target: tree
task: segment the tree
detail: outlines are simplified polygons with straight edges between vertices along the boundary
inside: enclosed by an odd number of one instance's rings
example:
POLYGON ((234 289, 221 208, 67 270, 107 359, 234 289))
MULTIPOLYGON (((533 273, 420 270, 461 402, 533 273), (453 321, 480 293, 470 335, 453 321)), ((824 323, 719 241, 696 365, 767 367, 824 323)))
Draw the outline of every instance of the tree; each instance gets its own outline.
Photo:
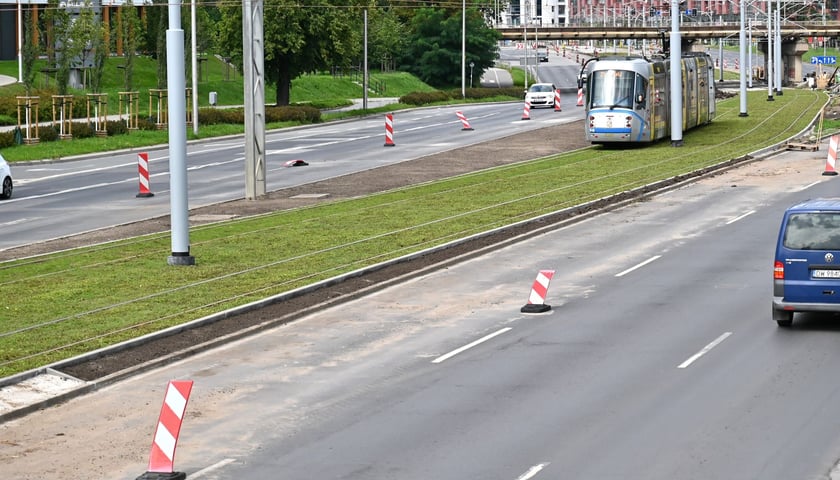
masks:
POLYGON ((125 3, 119 7, 121 22, 120 26, 121 31, 117 34, 121 36, 124 49, 124 91, 129 92, 133 92, 133 75, 134 61, 137 55, 138 41, 140 40, 138 32, 141 32, 141 24, 137 12, 137 8, 130 3, 125 3))
POLYGON ((380 64, 383 71, 387 70, 392 63, 399 57, 403 56, 407 43, 405 35, 405 25, 393 9, 384 10, 376 9, 369 13, 368 44, 368 56, 372 65, 380 64))
MULTIPOLYGON (((292 80, 305 73, 328 69, 334 66, 347 66, 359 58, 361 50, 363 0, 315 0, 302 5, 295 0, 266 0, 264 4, 264 68, 267 81, 273 82, 276 87, 276 105, 289 105, 292 80)), ((219 34, 219 43, 223 55, 231 58, 235 64, 242 66, 243 49, 242 28, 242 6, 232 3, 220 8, 222 16, 219 34)))
MULTIPOLYGON (((462 14, 460 10, 423 8, 419 10, 411 21, 410 32, 407 36, 407 48, 400 62, 401 68, 408 71, 431 85, 438 87, 449 87, 461 84, 462 68, 461 62, 462 48, 462 14)), ((479 77, 487 68, 492 67, 498 52, 498 41, 501 37, 499 33, 487 26, 481 13, 474 9, 468 9, 466 13, 466 63, 474 62, 474 73, 479 77)))
POLYGON ((27 97, 31 95, 35 80, 35 63, 39 54, 39 47, 35 40, 33 33, 34 26, 32 20, 32 14, 30 9, 26 9, 24 16, 24 33, 25 41, 22 51, 22 79, 27 97))

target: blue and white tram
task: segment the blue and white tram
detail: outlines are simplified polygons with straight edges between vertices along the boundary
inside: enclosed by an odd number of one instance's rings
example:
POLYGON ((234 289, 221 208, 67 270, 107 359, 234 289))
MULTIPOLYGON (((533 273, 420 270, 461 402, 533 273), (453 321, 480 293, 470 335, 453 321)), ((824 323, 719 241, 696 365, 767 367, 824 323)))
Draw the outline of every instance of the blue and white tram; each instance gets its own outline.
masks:
MULTIPOLYGON (((594 144, 619 142, 623 143, 652 142, 670 135, 670 97, 670 60, 666 58, 651 59, 633 56, 620 57, 607 57, 592 61, 586 80, 587 86, 585 99, 586 115, 586 139, 594 144)), ((711 122, 715 115, 715 99, 714 68, 710 57, 704 53, 686 53, 681 60, 683 94, 682 92, 683 130, 711 122)))

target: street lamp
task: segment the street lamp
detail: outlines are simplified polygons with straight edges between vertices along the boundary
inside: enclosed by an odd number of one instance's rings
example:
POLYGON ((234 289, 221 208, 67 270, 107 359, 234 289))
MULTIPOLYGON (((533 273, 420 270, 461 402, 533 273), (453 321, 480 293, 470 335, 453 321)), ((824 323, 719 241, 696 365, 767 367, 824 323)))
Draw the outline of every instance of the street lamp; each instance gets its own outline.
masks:
POLYGON ((469 64, 470 70, 470 88, 473 88, 473 69, 475 64, 472 60, 469 64))

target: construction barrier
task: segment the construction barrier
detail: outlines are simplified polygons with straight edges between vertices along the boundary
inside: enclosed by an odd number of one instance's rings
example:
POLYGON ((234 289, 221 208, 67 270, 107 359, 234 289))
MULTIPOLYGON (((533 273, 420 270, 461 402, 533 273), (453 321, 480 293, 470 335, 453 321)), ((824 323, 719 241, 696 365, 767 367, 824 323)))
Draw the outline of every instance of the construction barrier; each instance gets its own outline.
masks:
POLYGON ((577 95, 577 101, 576 106, 580 107, 584 106, 584 98, 583 89, 579 87, 577 95))
POLYGON ((559 90, 555 90, 554 95, 555 93, 554 106, 554 110, 555 112, 559 112, 561 111, 560 100, 560 92, 559 90))
POLYGON ((155 195, 150 190, 150 183, 149 166, 148 155, 146 152, 138 153, 138 163, 139 185, 139 193, 135 196, 139 198, 151 197, 155 195))
POLYGON ((155 433, 150 456, 148 470, 136 480, 157 479, 161 478, 172 479, 185 479, 187 475, 180 472, 174 472, 174 455, 186 407, 193 385, 193 381, 188 380, 184 381, 170 381, 168 384, 155 433))
POLYGON ((530 120, 530 103, 527 99, 524 104, 523 114, 522 115, 521 120, 530 120))
POLYGON ((840 135, 834 135, 830 137, 828 153, 825 170, 821 175, 838 175, 838 172, 836 170, 836 163, 837 155, 838 143, 840 143, 840 135))
POLYGON ((474 130, 470 125, 464 114, 460 111, 456 111, 456 114, 460 120, 463 126, 462 131, 469 131, 474 130))
POLYGON ((393 138, 394 134, 393 127, 393 114, 386 114, 385 128, 386 132, 386 137, 384 146, 387 147, 395 146, 393 138))
POLYGON ((545 312, 551 309, 550 305, 545 304, 545 300, 547 295, 547 291, 551 280, 554 274, 554 270, 540 270, 533 284, 527 304, 521 308, 521 313, 540 313, 545 312))

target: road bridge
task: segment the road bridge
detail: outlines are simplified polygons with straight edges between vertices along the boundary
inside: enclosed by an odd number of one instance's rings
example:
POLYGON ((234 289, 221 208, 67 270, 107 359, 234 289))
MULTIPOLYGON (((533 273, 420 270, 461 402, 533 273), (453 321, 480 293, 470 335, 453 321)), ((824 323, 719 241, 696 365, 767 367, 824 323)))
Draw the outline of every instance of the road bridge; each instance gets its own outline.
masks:
MULTIPOLYGON (((670 39, 670 25, 653 25, 651 26, 567 26, 561 27, 527 26, 528 37, 532 39, 535 33, 540 41, 562 40, 564 41, 591 40, 670 39)), ((840 22, 807 22, 803 23, 787 22, 781 26, 783 74, 783 83, 799 82, 802 78, 802 55, 808 51, 809 45, 804 39, 810 37, 840 37, 840 22)), ((693 50, 702 51, 706 48, 697 40, 714 39, 739 39, 740 23, 693 23, 680 26, 683 51, 693 50)), ((497 28, 505 40, 522 40, 526 31, 523 27, 497 28)), ((758 39, 758 49, 765 53, 767 32, 766 25, 754 25, 751 36, 758 39)))

